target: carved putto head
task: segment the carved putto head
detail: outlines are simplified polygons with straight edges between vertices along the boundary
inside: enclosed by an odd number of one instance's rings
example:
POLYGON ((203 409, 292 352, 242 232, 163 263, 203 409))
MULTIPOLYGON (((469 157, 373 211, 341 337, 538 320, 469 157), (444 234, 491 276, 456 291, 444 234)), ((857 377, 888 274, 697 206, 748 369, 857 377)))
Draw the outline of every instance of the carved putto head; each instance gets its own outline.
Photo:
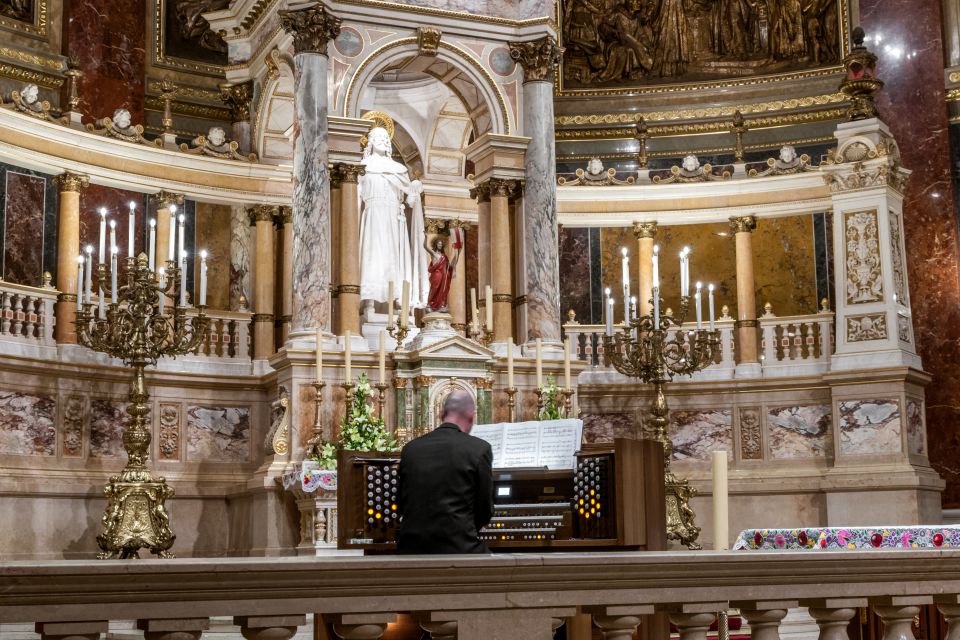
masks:
POLYGON ((132 120, 130 112, 125 109, 121 108, 114 111, 112 119, 115 127, 120 130, 126 130, 131 126, 132 120))
POLYGON ((785 145, 780 149, 779 160, 786 165, 791 165, 797 160, 797 154, 795 148, 790 145, 785 145))
POLYGON ((22 102, 28 105, 33 105, 38 101, 39 95, 39 87, 35 84, 28 84, 23 86, 22 90, 20 91, 20 95, 22 102))
POLYGON ((589 160, 587 167, 587 173, 592 176, 598 176, 602 173, 604 169, 602 161, 598 157, 594 157, 589 160))
POLYGON ((698 159, 695 155, 690 154, 684 157, 682 163, 682 167, 685 171, 689 173, 693 173, 697 171, 700 167, 700 163, 698 159))
POLYGON ((209 129, 207 136, 207 140, 212 147, 221 147, 226 141, 226 135, 224 129, 220 127, 213 127, 209 129))
POLYGON ((364 159, 375 153, 379 155, 392 156, 392 145, 390 136, 386 129, 382 127, 373 127, 368 134, 368 143, 364 150, 364 159))

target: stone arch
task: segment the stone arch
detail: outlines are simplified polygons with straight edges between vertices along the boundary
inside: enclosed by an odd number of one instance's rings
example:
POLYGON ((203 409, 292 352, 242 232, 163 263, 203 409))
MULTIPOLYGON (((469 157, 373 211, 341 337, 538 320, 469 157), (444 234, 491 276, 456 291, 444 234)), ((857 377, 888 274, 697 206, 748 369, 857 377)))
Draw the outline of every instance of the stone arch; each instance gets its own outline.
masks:
POLYGON ((292 130, 295 112, 294 93, 294 71, 289 56, 284 56, 275 50, 267 56, 268 66, 272 71, 264 85, 254 116, 253 145, 261 161, 278 163, 287 162, 292 158, 292 130))
POLYGON ((361 116, 360 97, 365 87, 382 72, 405 66, 418 57, 418 70, 430 75, 446 85, 461 99, 471 116, 477 138, 484 133, 510 135, 512 127, 510 113, 505 99, 488 70, 470 54, 455 45, 441 41, 436 56, 429 58, 420 56, 416 37, 407 37, 390 42, 371 52, 348 78, 344 78, 348 88, 343 93, 343 103, 337 109, 346 117, 357 118, 361 116))
POLYGON ((429 430, 436 428, 441 423, 440 418, 440 414, 443 402, 448 395, 455 391, 467 391, 471 396, 476 404, 477 398, 477 392, 475 388, 468 380, 456 378, 450 378, 441 381, 434 385, 430 392, 429 430))

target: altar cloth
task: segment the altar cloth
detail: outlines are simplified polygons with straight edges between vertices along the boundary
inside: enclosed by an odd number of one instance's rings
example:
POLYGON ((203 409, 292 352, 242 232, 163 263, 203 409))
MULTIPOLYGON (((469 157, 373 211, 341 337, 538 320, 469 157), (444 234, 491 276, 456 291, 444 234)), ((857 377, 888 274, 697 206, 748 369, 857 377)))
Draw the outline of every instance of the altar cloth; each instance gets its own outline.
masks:
POLYGON ((960 548, 960 526, 917 526, 836 527, 817 527, 795 528, 747 529, 740 532, 733 546, 733 550, 820 550, 927 549, 960 548))

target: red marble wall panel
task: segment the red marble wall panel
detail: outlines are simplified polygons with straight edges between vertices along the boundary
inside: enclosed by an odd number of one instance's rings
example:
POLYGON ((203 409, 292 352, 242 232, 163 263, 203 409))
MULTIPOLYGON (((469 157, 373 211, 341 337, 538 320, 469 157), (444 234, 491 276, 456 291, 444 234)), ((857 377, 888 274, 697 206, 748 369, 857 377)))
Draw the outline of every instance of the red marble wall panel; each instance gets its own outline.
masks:
POLYGON ((905 237, 915 331, 925 369, 935 377, 927 391, 927 420, 932 462, 948 482, 943 502, 946 507, 960 507, 960 473, 955 462, 960 454, 960 440, 955 425, 960 409, 960 289, 957 272, 960 262, 954 204, 955 194, 951 183, 948 126, 943 80, 944 54, 941 36, 941 3, 937 0, 860 0, 860 22, 870 39, 867 44, 878 56, 878 75, 887 83, 877 100, 882 120, 889 125, 900 146, 904 165, 912 171, 904 207, 905 237))
POLYGON ((146 8, 150 3, 139 0, 72 0, 63 4, 63 33, 64 53, 76 60, 83 75, 79 80, 78 93, 81 98, 80 111, 90 120, 112 115, 115 109, 123 107, 131 112, 134 123, 144 123, 146 8))
MULTIPOLYGON (((146 252, 145 231, 145 212, 146 198, 144 194, 97 185, 91 185, 81 192, 80 205, 80 235, 81 247, 92 244, 94 252, 94 261, 96 261, 99 240, 100 208, 104 206, 107 210, 107 221, 116 220, 117 224, 116 230, 117 242, 120 258, 127 258, 129 201, 134 201, 136 205, 135 253, 146 252)), ((110 244, 109 236, 110 230, 107 226, 106 252, 108 257, 110 244)))
POLYGON ((589 229, 564 227, 559 232, 559 257, 561 278, 560 282, 561 320, 565 323, 568 319, 567 313, 571 309, 575 312, 577 321, 587 325, 591 320, 591 295, 601 296, 600 292, 591 292, 591 262, 589 229))
POLYGON ((46 181, 42 178, 14 172, 6 171, 5 194, 3 264, 3 280, 38 287, 42 282, 44 241, 44 220, 46 181))

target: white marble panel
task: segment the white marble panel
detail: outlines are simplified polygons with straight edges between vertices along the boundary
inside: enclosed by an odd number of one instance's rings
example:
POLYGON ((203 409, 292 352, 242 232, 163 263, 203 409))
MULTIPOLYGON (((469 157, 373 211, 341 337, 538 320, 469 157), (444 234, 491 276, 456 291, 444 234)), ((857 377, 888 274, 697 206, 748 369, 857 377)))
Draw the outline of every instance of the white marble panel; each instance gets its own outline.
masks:
POLYGON ((907 435, 909 450, 910 453, 918 455, 927 455, 926 437, 923 414, 924 410, 923 404, 910 399, 907 403, 907 435))
POLYGON ((769 408, 767 418, 770 454, 774 458, 785 459, 819 457, 824 457, 830 443, 831 409, 829 405, 808 405, 804 406, 789 406, 769 408))
POLYGON ((871 400, 843 401, 839 402, 840 428, 840 452, 846 455, 896 453, 901 451, 901 415, 898 401, 893 400, 873 399, 871 400))
POLYGON ((669 436, 673 444, 673 460, 709 460, 712 451, 727 451, 728 459, 732 460, 733 441, 732 428, 732 411, 728 409, 671 410, 669 418, 669 436))
POLYGON ((250 408, 244 407, 189 406, 187 412, 187 456, 190 461, 227 462, 246 462, 250 455, 250 408))
POLYGON ((1 391, 0 396, 0 454, 53 456, 56 452, 56 436, 55 421, 56 403, 53 397, 28 394, 14 391, 1 391))
POLYGON ((455 176, 460 176, 462 172, 461 158, 443 155, 434 152, 430 155, 428 167, 428 172, 432 174, 437 174, 455 176))

